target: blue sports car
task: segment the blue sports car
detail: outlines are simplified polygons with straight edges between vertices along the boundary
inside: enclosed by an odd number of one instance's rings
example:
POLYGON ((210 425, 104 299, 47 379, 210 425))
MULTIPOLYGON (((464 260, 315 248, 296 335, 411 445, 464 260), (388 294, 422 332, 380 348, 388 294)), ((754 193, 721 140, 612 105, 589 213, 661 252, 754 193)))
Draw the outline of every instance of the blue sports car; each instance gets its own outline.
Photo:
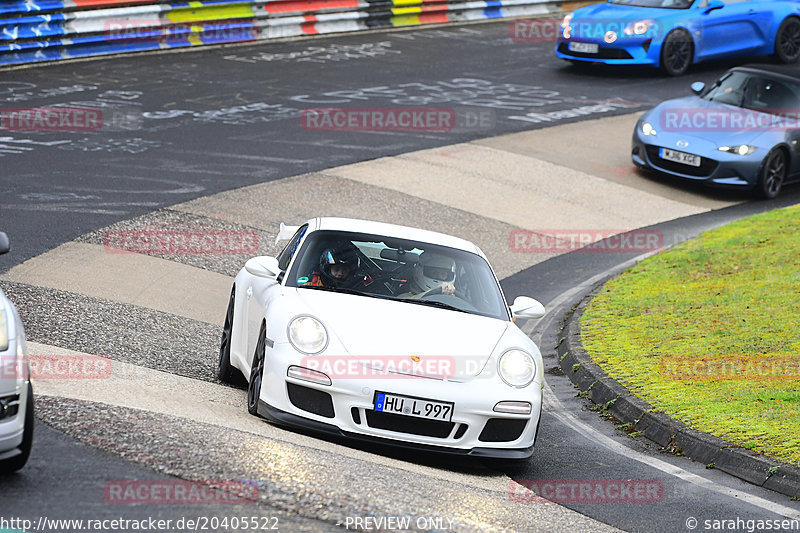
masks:
POLYGON ((665 101, 642 116, 635 126, 632 143, 632 162, 639 167, 714 185, 751 189, 760 197, 775 198, 784 184, 800 179, 800 72, 797 68, 774 65, 739 66, 728 71, 708 89, 702 82, 692 83, 693 96, 665 101))
POLYGON ((664 0, 609 0, 609 2, 585 7, 566 15, 559 31, 556 48, 556 56, 576 63, 587 62, 657 66, 670 75, 682 75, 692 64, 707 60, 740 56, 773 55, 781 62, 792 63, 800 59, 800 0, 664 0))

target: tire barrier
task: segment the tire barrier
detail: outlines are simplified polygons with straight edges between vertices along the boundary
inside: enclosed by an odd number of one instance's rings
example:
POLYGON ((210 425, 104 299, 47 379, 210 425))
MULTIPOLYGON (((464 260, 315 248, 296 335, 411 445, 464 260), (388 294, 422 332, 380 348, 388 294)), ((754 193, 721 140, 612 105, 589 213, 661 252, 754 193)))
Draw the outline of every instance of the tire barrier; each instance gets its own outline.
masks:
POLYGON ((250 1, 210 0, 183 2, 159 2, 151 0, 13 0, 0 3, 0 66, 69 59, 98 55, 261 40, 438 23, 447 23, 522 16, 543 15, 560 11, 566 2, 549 0, 480 0, 474 1, 420 0, 294 0, 250 1))

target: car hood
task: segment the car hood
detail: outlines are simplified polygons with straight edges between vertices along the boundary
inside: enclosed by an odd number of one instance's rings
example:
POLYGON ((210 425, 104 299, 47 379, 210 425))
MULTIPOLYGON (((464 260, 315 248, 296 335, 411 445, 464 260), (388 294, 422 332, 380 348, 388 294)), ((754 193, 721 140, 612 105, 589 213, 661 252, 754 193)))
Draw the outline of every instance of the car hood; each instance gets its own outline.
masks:
POLYGON ((695 96, 689 96, 663 102, 643 115, 642 120, 649 121, 659 135, 690 137, 702 139, 714 148, 725 145, 753 144, 765 132, 751 126, 765 120, 772 120, 770 115, 756 111, 711 101, 695 96), (710 126, 709 117, 730 117, 737 114, 743 127, 739 128, 726 128, 710 126), (696 117, 701 117, 703 121, 696 121, 696 117))
POLYGON ((601 3, 582 8, 574 12, 570 25, 571 27, 572 37, 602 42, 609 31, 615 32, 619 38, 648 39, 662 37, 668 33, 671 28, 677 26, 686 10, 628 6, 606 3, 601 3), (653 20, 657 22, 644 35, 634 36, 624 36, 624 29, 634 23, 643 20, 653 20))
POLYGON ((392 362, 414 356, 429 360, 424 368, 433 368, 430 358, 435 358, 442 368, 457 369, 457 372, 445 372, 445 377, 452 377, 456 374, 465 377, 475 376, 481 371, 511 323, 498 319, 404 302, 318 290, 296 289, 299 297, 312 314, 324 324, 330 336, 329 346, 324 353, 337 356, 339 350, 345 350, 343 355, 362 357, 371 360, 383 358, 392 362))

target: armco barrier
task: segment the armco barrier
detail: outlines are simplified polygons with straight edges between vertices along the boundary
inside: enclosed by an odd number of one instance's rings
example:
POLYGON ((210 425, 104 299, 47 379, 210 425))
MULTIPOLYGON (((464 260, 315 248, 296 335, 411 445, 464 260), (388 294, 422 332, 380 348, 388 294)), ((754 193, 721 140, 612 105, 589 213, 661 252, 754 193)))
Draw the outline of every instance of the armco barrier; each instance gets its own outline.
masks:
POLYGON ((576 3, 548 0, 490 0, 468 1, 426 0, 290 0, 254 1, 209 0, 184 2, 159 2, 151 0, 13 0, 0 3, 0 66, 138 51, 261 40, 382 28, 547 14, 571 7, 576 3))

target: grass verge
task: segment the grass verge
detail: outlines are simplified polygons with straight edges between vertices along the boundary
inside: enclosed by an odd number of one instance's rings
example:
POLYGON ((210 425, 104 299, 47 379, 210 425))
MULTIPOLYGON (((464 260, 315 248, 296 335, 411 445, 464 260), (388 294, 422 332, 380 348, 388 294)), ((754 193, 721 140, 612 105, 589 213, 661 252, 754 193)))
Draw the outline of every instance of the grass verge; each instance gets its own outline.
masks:
POLYGON ((693 428, 800 467, 800 205, 747 218, 714 230, 649 258, 609 282, 589 305, 581 321, 583 346, 606 372, 649 404, 693 428))

